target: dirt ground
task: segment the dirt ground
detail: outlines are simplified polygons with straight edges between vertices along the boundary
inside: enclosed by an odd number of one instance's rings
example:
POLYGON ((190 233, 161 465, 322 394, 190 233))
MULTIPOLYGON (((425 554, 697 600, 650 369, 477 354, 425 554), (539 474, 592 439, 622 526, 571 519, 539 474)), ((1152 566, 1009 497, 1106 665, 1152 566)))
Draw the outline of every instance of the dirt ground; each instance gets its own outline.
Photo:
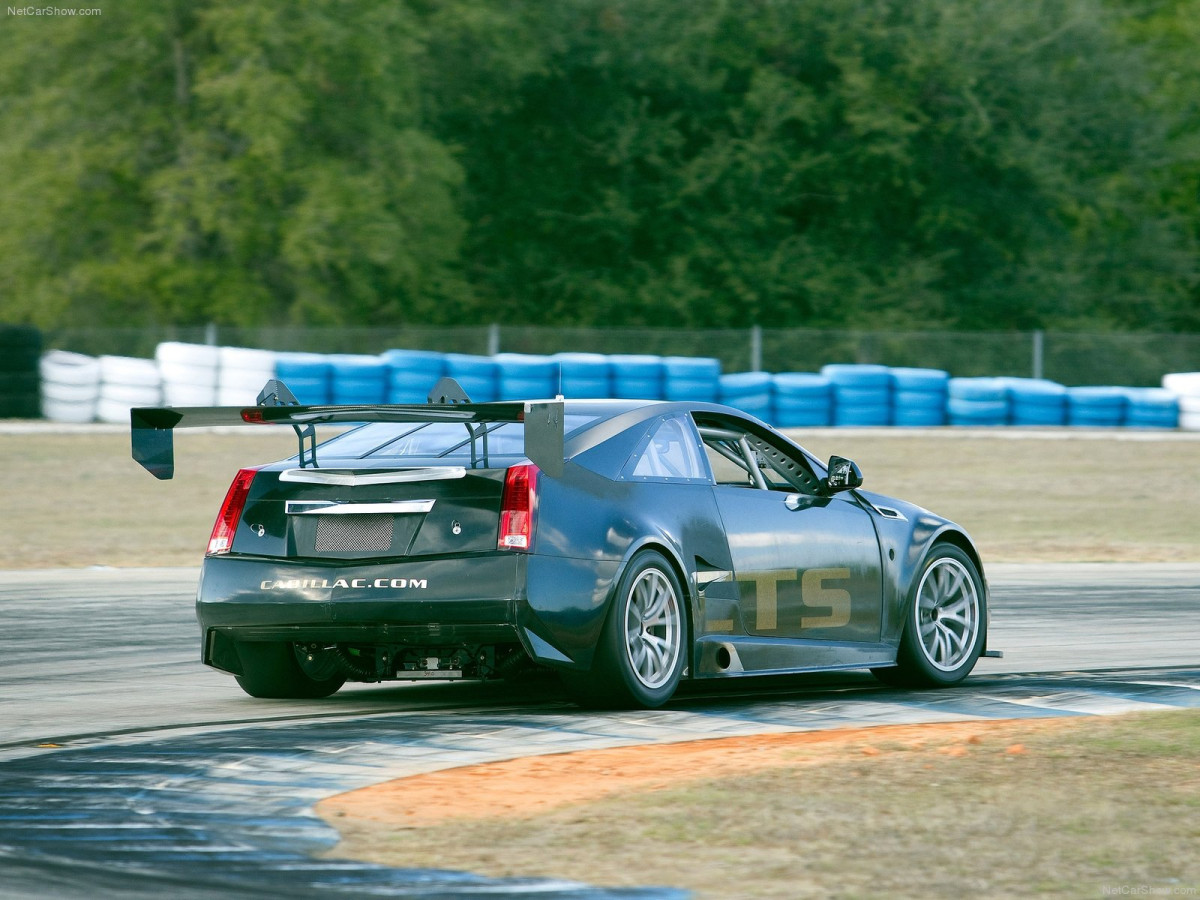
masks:
MULTIPOLYGON (((344 831, 375 828, 396 829, 438 825, 460 819, 522 818, 620 793, 653 791, 677 787, 683 782, 754 772, 769 768, 812 765, 855 757, 866 759, 882 754, 878 746, 900 743, 913 750, 935 745, 945 755, 963 755, 969 746, 980 744, 985 736, 1001 741, 1015 731, 1059 729, 1068 719, 1049 719, 1036 722, 989 721, 928 725, 906 725, 796 733, 777 733, 659 745, 645 745, 521 758, 418 775, 339 795, 319 803, 317 811, 344 831)), ((1005 751, 1016 755, 1025 752, 1023 744, 1011 743, 1005 751)))
POLYGON ((326 799, 316 811, 342 833, 342 842, 327 855, 405 867, 462 870, 495 877, 548 877, 610 887, 667 886, 689 890, 698 898, 961 897, 1152 895, 1200 896, 1200 713, 1191 710, 1123 716, 991 721, 763 735, 666 745, 651 745, 519 759, 416 776, 326 799))

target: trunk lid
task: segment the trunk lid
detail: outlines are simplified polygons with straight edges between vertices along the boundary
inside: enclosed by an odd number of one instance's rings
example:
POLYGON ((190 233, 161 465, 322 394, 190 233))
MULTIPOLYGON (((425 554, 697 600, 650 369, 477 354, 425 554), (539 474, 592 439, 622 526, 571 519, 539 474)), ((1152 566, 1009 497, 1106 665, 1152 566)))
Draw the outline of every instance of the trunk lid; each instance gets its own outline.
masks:
POLYGON ((234 553, 273 557, 342 560, 418 557, 496 551, 505 469, 469 469, 458 466, 424 466, 399 468, 357 468, 260 470, 252 485, 231 548, 234 553))

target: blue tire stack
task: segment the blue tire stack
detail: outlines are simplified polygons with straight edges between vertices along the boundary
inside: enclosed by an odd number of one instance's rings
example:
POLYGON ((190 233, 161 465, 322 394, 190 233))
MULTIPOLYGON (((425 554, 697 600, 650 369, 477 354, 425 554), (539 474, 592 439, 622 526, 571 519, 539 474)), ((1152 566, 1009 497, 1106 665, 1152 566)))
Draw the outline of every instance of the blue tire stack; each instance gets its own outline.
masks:
POLYGON ((1073 426, 1094 427, 1116 427, 1124 423, 1127 400, 1123 389, 1115 387, 1074 387, 1067 390, 1068 424, 1073 426))
POLYGON ((719 380, 719 399, 721 403, 740 410, 764 421, 770 421, 772 414, 772 376, 769 372, 746 372, 722 375, 719 380))
POLYGON ((947 408, 950 424, 957 426, 999 426, 1007 424, 1009 417, 1009 390, 1004 380, 999 378, 970 377, 966 378, 951 378, 948 383, 948 395, 947 408))
POLYGON ((610 372, 611 366, 608 358, 602 354, 571 352, 557 353, 553 358, 558 367, 558 390, 565 398, 576 399, 602 399, 611 397, 610 372))
POLYGON ((610 355, 613 396, 621 398, 654 400, 663 398, 663 365, 661 357, 652 355, 610 355))
POLYGON ((940 426, 946 424, 946 410, 949 376, 944 370, 899 367, 890 369, 892 380, 892 425, 914 427, 940 426))
POLYGON ((1067 388, 1050 380, 1026 378, 1003 378, 1003 382, 1008 386, 1010 398, 1010 423, 1017 426, 1063 426, 1067 421, 1067 388))
POLYGON ((381 404, 387 400, 390 369, 385 361, 377 356, 350 354, 337 354, 328 357, 331 373, 331 399, 334 404, 345 405, 381 404))
POLYGON ((547 356, 510 353, 501 353, 494 357, 497 367, 498 396, 500 400, 552 399, 558 392, 558 364, 547 356))
POLYGON ((834 400, 833 423, 839 426, 865 426, 888 425, 891 420, 891 393, 892 379, 888 368, 881 365, 830 364, 822 367, 821 372, 832 383, 834 400))
POLYGON ((445 367, 444 374, 449 377, 454 378, 463 389, 472 402, 490 402, 497 399, 498 393, 497 363, 490 357, 478 356, 466 354, 446 354, 443 359, 445 367))
POLYGON ((719 383, 721 372, 721 362, 714 358, 680 357, 664 357, 662 361, 664 380, 664 397, 669 400, 707 402, 715 402, 719 395, 719 383))
POLYGON ((302 405, 325 405, 331 403, 331 368, 329 357, 320 354, 302 353, 281 353, 276 358, 275 371, 276 377, 286 385, 302 405))
POLYGON ((444 362, 442 353, 430 351, 394 349, 385 352, 381 357, 389 368, 387 402, 395 404, 425 404, 431 390, 444 373, 444 362))
POLYGON ((1127 400, 1125 425, 1129 427, 1175 429, 1179 423, 1179 400, 1171 391, 1160 388, 1127 388, 1124 392, 1127 400))
POLYGON ((772 380, 772 412, 770 421, 778 427, 824 427, 832 424, 834 412, 833 385, 829 379, 819 373, 777 373, 772 380))

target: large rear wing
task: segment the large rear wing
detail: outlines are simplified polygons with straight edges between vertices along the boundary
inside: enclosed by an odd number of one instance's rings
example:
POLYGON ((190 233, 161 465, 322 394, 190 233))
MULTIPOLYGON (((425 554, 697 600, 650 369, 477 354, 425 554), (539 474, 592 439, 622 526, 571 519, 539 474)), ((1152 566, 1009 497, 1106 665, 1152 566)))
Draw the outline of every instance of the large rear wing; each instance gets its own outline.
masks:
MULTIPOLYGON (((378 422, 417 423, 443 422, 462 423, 472 435, 486 441, 486 425, 498 423, 524 423, 524 454, 551 478, 560 476, 564 465, 563 401, 432 402, 428 404, 316 405, 262 405, 250 407, 159 407, 130 409, 132 458, 158 479, 172 479, 174 472, 173 434, 176 428, 254 425, 292 425, 299 437, 301 465, 317 466, 313 426, 321 424, 353 424, 378 422), (304 443, 307 437, 312 443, 306 454, 304 443)), ((296 403, 284 386, 274 381, 268 383, 259 400, 296 403)))

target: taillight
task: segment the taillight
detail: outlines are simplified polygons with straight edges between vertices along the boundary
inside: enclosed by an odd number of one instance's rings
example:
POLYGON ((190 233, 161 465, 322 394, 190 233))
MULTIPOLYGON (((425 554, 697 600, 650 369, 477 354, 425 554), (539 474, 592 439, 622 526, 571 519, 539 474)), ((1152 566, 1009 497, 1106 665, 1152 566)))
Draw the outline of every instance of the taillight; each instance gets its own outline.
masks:
POLYGON ((207 555, 229 553, 253 479, 258 472, 253 468, 240 470, 234 478, 227 493, 213 528, 208 545, 207 555))
POLYGON ((534 522, 536 481, 539 470, 534 464, 511 466, 506 473, 501 508, 498 549, 526 551, 531 550, 534 522))

